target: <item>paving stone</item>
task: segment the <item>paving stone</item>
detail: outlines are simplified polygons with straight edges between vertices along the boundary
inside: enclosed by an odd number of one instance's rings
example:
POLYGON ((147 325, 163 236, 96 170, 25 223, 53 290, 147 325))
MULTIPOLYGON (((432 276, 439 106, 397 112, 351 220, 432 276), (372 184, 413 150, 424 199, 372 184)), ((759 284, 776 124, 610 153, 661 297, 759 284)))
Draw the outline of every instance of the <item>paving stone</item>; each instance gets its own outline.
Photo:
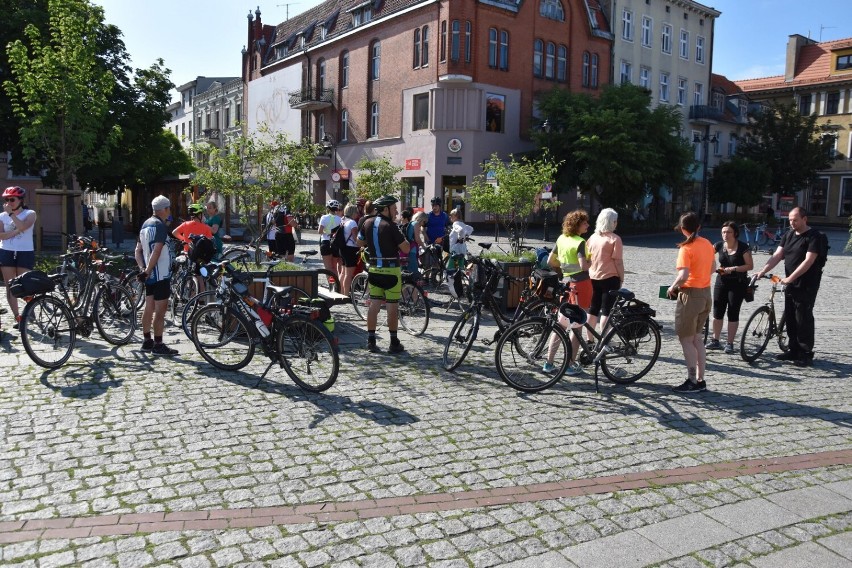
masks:
POLYGON ((757 568, 772 568, 780 566, 795 566, 799 568, 840 568, 849 566, 849 560, 840 556, 829 550, 814 543, 808 542, 758 558, 753 559, 749 562, 757 568))
POLYGON ((742 535, 750 535, 792 524, 802 520, 801 516, 765 499, 751 499, 742 502, 709 509, 704 513, 729 528, 736 531, 742 535))

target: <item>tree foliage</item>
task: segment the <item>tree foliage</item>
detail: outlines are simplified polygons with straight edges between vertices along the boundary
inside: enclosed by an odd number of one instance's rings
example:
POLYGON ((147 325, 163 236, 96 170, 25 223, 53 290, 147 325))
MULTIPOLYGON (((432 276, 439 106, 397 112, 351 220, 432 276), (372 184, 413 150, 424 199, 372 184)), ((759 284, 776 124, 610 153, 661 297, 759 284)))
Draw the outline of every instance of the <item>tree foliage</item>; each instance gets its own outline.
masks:
POLYGON ((681 126, 681 115, 675 107, 663 105, 650 109, 651 98, 648 90, 629 84, 606 87, 598 99, 587 94, 555 89, 542 94, 539 99, 539 112, 547 118, 548 131, 533 133, 534 140, 562 163, 558 172, 558 186, 576 188, 591 194, 606 207, 631 207, 655 188, 664 187, 676 188, 682 186, 693 164, 693 148, 677 134, 681 126))
POLYGON ((794 104, 783 104, 772 102, 761 112, 755 114, 753 123, 750 128, 750 135, 737 149, 738 155, 764 165, 769 169, 771 177, 770 186, 772 191, 786 196, 806 188, 815 180, 818 172, 827 169, 833 161, 830 154, 834 141, 832 137, 822 135, 815 115, 804 116, 800 114, 794 104))
POLYGON ((731 202, 738 206, 751 207, 759 204, 770 185, 771 175, 768 167, 762 164, 736 154, 732 159, 721 163, 715 167, 708 182, 710 200, 719 203, 731 202))
POLYGON ((355 184, 346 194, 349 199, 362 198, 369 200, 374 200, 384 195, 392 195, 399 197, 406 187, 405 182, 396 177, 399 172, 403 171, 403 167, 393 166, 389 158, 385 156, 377 158, 369 158, 365 155, 355 164, 355 168, 358 172, 355 178, 355 184))
POLYGON ((518 159, 511 155, 507 163, 495 153, 483 166, 483 173, 475 177, 467 187, 467 200, 473 210, 498 215, 511 236, 512 254, 519 255, 518 247, 522 245, 530 215, 539 203, 539 196, 547 184, 552 183, 561 163, 552 161, 546 150, 540 158, 531 158, 524 156, 518 159))

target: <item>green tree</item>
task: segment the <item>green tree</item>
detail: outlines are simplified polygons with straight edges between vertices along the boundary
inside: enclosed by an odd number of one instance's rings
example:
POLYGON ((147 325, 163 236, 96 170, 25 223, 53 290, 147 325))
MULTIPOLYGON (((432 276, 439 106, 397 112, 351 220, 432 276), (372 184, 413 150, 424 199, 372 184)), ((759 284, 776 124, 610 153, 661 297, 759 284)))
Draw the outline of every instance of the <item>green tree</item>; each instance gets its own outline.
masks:
POLYGON ((736 206, 751 207, 760 203, 770 184, 770 171, 766 166, 749 159, 736 155, 731 160, 722 162, 713 169, 712 176, 708 181, 710 201, 720 203, 733 202, 736 206))
POLYGON ((823 136, 816 122, 817 115, 802 116, 793 104, 781 104, 772 102, 762 111, 753 116, 754 120, 750 128, 750 135, 737 149, 738 155, 764 165, 769 169, 771 177, 770 186, 772 191, 785 195, 791 195, 798 191, 805 189, 816 180, 817 173, 830 167, 832 163, 831 151, 834 140, 829 136, 823 136))
POLYGON ((364 156, 355 164, 355 168, 358 172, 354 179, 355 185, 346 192, 348 199, 359 198, 374 200, 384 195, 392 195, 399 197, 406 187, 405 182, 396 177, 399 172, 403 171, 403 167, 393 166, 389 158, 385 156, 378 158, 369 158, 364 156))
POLYGON ((650 109, 651 98, 648 90, 629 84, 606 87, 599 98, 556 88, 540 95, 538 108, 547 119, 548 129, 532 134, 538 144, 562 162, 558 174, 559 186, 578 187, 585 193, 591 193, 602 205, 610 207, 631 207, 655 188, 665 187, 676 188, 681 186, 693 165, 693 151, 689 143, 678 135, 681 124, 681 115, 675 107, 663 105, 650 109))
POLYGON ((539 197, 545 186, 553 181, 561 163, 552 161, 546 149, 540 159, 523 156, 518 159, 511 155, 507 163, 495 153, 483 166, 483 173, 476 176, 466 189, 468 196, 467 200, 473 210, 498 215, 509 233, 513 254, 518 255, 522 246, 530 216, 539 202, 539 197))

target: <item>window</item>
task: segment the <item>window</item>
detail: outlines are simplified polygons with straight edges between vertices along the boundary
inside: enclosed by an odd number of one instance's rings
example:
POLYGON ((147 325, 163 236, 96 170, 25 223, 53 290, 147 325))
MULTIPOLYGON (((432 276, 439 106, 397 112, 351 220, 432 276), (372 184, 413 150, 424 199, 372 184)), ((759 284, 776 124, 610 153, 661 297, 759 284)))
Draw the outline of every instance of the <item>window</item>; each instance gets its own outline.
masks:
POLYGON ((227 129, 231 127, 231 111, 230 107, 226 107, 224 111, 224 128, 227 129))
POLYGON ((682 77, 678 79, 678 83, 677 104, 682 106, 686 105, 687 98, 688 84, 688 80, 682 77))
POLYGON ((472 59, 472 24, 470 21, 466 21, 465 26, 465 62, 470 63, 472 59))
POLYGON ((322 141, 326 134, 325 123, 325 114, 319 114, 317 118, 317 142, 322 141))
POLYGON ((736 154, 736 150, 738 137, 735 133, 730 133, 729 137, 728 146, 728 156, 732 156, 736 154))
POLYGON ((555 59, 555 45, 549 42, 546 44, 545 67, 545 77, 549 79, 554 79, 555 59))
POLYGON ((663 24, 662 28, 661 41, 661 51, 664 53, 671 54, 672 50, 672 29, 671 25, 667 24, 663 24))
POLYGON ((689 53, 689 32, 685 30, 681 30, 680 35, 680 49, 679 53, 681 58, 688 59, 689 53))
POLYGON ((641 66, 640 69, 639 85, 644 88, 650 89, 650 80, 651 70, 647 67, 641 66))
POLYGON ((643 15, 642 21, 641 42, 644 47, 652 47, 652 22, 651 18, 643 15))
POLYGON ((192 134, 193 126, 192 122, 189 122, 188 125, 188 139, 190 140, 194 139, 193 138, 192 134))
POLYGON ((630 83, 631 81, 632 70, 632 66, 629 62, 622 61, 621 64, 620 83, 624 84, 625 83, 630 83))
POLYGON ((543 61, 543 49, 544 45, 541 40, 536 39, 534 42, 533 69, 533 73, 535 77, 542 77, 543 61))
POLYGON ((319 91, 320 96, 321 94, 322 90, 326 88, 326 63, 325 59, 320 59, 317 64, 317 84, 319 91))
POLYGON ((697 106, 703 104, 703 84, 696 82, 694 86, 694 91, 693 104, 697 106))
POLYGON ((493 68, 497 68, 497 30, 494 28, 489 28, 489 44, 488 61, 488 65, 493 68))
POLYGON ((561 82, 565 82, 567 78, 567 47, 563 45, 559 45, 557 52, 557 80, 561 82))
POLYGON ((442 62, 446 61, 447 35, 447 22, 442 20, 441 25, 440 41, 439 48, 440 48, 439 59, 442 62))
POLYGON ((748 101, 745 99, 740 99, 738 103, 739 111, 741 118, 746 119, 748 116, 748 101))
POLYGON ((564 12, 560 0, 541 0, 540 9, 540 15, 543 17, 559 21, 564 21, 564 12))
POLYGON ((633 40, 633 27, 632 12, 625 9, 622 15, 622 37, 624 40, 631 41, 633 40))
POLYGON ((182 123, 181 126, 181 137, 185 137, 186 133, 186 123, 182 123))
POLYGON ((838 114, 839 109, 840 93, 838 92, 832 92, 827 94, 826 103, 826 114, 838 114))
POLYGON ((811 115, 812 95, 810 94, 805 95, 800 95, 799 102, 799 113, 804 116, 811 115))
POLYGON ((421 49, 421 66, 424 67, 428 66, 429 60, 429 26, 425 25, 422 29, 421 38, 422 38, 421 49))
POLYGON ((589 79, 590 77, 590 56, 589 52, 583 52, 582 59, 582 86, 587 87, 590 85, 589 79))
POLYGON ((344 51, 340 57, 340 84, 341 88, 347 88, 349 83, 349 51, 344 51))
POLYGON ((340 142, 344 142, 348 141, 349 123, 349 115, 348 110, 344 109, 341 112, 341 117, 340 142))
POLYGON ((838 57, 836 63, 836 70, 843 70, 852 69, 852 55, 843 55, 838 57))
POLYGON ((419 130, 428 129, 429 125, 429 93, 416 94, 413 99, 413 111, 412 130, 419 130))
POLYGON ((381 45, 382 44, 377 41, 372 44, 371 54, 370 79, 374 80, 378 80, 380 76, 381 45))
POLYGON ((451 27, 450 52, 450 57, 451 61, 459 61, 460 57, 460 22, 457 20, 453 20, 451 27))
POLYGON ((421 46, 421 31, 418 27, 414 30, 413 45, 413 68, 419 68, 421 64, 420 62, 421 46))
POLYGON ((591 59, 591 88, 598 88, 598 54, 592 54, 591 59))
POLYGON ((720 112, 724 110, 724 95, 719 92, 712 92, 712 106, 720 112))
POLYGON ((807 209, 811 215, 820 216, 827 216, 828 194, 829 178, 822 177, 816 180, 808 190, 807 209))
POLYGON ((504 132, 505 110, 505 96, 501 95, 488 93, 486 96, 486 120, 485 131, 490 132, 500 133, 504 132))
POLYGON ((695 61, 702 64, 705 63, 705 38, 701 36, 696 36, 696 46, 695 61))
POLYGON ((509 54, 509 33, 505 30, 501 30, 500 35, 500 55, 499 68, 502 70, 508 70, 509 54))
POLYGON ((839 209, 839 216, 846 217, 852 215, 852 178, 843 178, 842 182, 839 209))
POLYGON ((721 156, 721 141, 722 137, 721 132, 716 131, 714 135, 713 141, 713 148, 714 156, 721 156))
POLYGON ((370 137, 374 138, 378 137, 379 133, 379 106, 378 102, 374 102, 371 104, 370 123, 370 137))
POLYGON ((665 72, 660 72, 660 92, 659 97, 662 102, 669 102, 669 74, 665 72))

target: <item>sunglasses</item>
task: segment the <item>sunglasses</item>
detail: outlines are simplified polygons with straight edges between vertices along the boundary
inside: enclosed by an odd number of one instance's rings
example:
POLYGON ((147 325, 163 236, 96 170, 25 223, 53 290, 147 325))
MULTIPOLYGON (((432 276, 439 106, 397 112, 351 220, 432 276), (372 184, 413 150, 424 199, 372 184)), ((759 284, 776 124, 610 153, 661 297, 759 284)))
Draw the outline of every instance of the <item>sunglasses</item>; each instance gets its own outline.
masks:
POLYGON ((8 198, 4 198, 5 203, 6 202, 11 202, 19 200, 17 199, 19 198, 10 197, 8 198))

